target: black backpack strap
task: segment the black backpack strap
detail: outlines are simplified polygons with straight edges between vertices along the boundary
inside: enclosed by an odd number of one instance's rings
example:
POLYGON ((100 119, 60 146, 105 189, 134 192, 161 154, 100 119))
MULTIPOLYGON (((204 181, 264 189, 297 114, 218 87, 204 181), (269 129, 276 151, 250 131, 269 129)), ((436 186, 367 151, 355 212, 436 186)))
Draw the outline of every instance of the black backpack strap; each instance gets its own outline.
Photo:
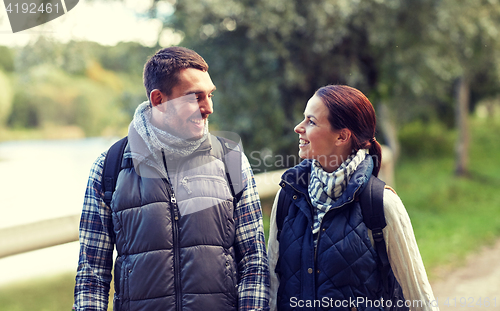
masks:
POLYGON ((383 197, 385 186, 385 182, 372 175, 364 189, 359 196, 364 222, 368 228, 372 231, 376 251, 380 260, 380 269, 385 288, 388 288, 388 277, 390 269, 390 265, 384 238, 383 235, 383 229, 386 225, 383 203, 383 197))
POLYGON ((219 142, 222 148, 222 159, 225 167, 225 171, 228 182, 230 187, 231 193, 235 199, 235 203, 239 201, 244 190, 242 178, 241 150, 237 143, 225 138, 217 136, 219 142))
POLYGON ((280 236, 283 226, 284 220, 288 214, 290 203, 291 205, 291 200, 288 195, 287 197, 285 190, 281 189, 279 194, 278 199, 276 214, 277 232, 277 240, 280 241, 280 236))
POLYGON ((105 158, 104 163, 102 177, 102 187, 104 194, 104 202, 110 207, 112 196, 116 186, 117 177, 120 171, 122 160, 123 155, 125 147, 128 141, 128 137, 126 136, 112 145, 108 151, 105 158))

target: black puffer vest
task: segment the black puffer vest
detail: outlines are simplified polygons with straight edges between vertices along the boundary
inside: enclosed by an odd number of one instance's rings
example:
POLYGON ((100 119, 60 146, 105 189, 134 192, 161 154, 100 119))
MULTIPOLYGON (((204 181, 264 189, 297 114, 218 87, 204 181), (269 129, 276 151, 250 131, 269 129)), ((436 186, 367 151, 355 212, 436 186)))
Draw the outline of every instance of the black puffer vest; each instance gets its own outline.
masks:
POLYGON ((184 310, 237 310, 237 295, 238 273, 233 246, 235 237, 235 228, 233 198, 225 178, 224 164, 221 160, 220 148, 211 148, 211 143, 218 144, 217 139, 212 138, 206 140, 195 153, 179 162, 176 176, 170 176, 172 187, 167 176, 143 161, 131 160, 130 143, 126 147, 122 164, 112 202, 113 220, 118 255, 115 266, 115 291, 114 310, 143 310, 147 311, 184 310))

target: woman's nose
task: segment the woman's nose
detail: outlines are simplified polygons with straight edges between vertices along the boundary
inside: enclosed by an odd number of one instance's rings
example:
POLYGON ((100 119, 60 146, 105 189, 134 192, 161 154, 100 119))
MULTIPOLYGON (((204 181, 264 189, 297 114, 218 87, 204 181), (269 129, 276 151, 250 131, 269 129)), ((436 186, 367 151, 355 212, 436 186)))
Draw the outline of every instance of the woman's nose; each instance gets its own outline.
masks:
POLYGON ((295 126, 294 131, 299 134, 304 132, 304 130, 302 124, 304 122, 301 122, 295 126))

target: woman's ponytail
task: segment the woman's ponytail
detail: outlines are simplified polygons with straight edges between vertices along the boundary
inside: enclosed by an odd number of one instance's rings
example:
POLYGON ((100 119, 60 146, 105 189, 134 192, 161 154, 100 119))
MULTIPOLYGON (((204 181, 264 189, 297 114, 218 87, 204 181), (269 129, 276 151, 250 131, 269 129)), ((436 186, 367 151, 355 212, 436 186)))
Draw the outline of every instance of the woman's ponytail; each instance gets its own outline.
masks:
POLYGON ((373 137, 369 142, 370 146, 369 149, 369 153, 372 157, 374 164, 374 168, 372 174, 377 177, 378 177, 379 172, 381 167, 382 159, 382 149, 380 143, 373 137))

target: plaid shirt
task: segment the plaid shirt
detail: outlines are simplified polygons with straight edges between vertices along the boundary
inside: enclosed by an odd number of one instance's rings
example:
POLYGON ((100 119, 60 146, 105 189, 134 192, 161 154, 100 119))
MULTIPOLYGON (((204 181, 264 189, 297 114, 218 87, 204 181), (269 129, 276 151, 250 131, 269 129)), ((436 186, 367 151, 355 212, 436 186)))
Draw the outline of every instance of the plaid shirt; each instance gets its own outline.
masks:
MULTIPOLYGON (((75 300, 74 309, 80 311, 103 311, 107 310, 109 292, 112 275, 114 240, 112 216, 112 210, 104 203, 101 184, 103 165, 106 153, 105 151, 94 163, 91 169, 85 195, 79 233, 80 251, 74 296, 75 300)), ((269 310, 268 304, 269 294, 269 275, 268 262, 265 247, 264 234, 260 201, 250 164, 242 152, 242 170, 246 186, 242 196, 235 210, 236 233, 234 245, 237 258, 242 258, 238 263, 240 279, 238 290, 238 310, 269 310)))

